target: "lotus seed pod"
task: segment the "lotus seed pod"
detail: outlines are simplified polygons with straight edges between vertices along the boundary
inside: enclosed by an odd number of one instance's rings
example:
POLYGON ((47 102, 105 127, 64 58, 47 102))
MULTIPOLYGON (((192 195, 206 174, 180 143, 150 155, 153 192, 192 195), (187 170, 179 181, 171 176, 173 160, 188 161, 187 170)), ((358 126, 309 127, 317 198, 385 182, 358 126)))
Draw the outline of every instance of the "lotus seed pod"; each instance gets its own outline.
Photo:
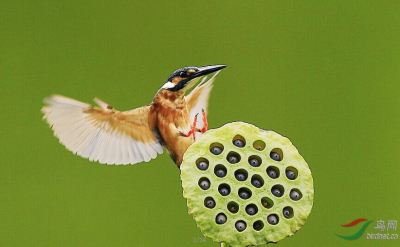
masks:
POLYGON ((272 131, 264 131, 250 124, 239 122, 235 122, 208 131, 201 136, 189 147, 184 156, 181 166, 181 175, 183 194, 186 199, 189 212, 204 235, 216 241, 232 247, 256 246, 279 241, 297 232, 304 224, 312 208, 314 192, 313 187, 313 181, 309 167, 303 158, 288 139, 272 131), (200 165, 199 161, 206 162, 200 165))

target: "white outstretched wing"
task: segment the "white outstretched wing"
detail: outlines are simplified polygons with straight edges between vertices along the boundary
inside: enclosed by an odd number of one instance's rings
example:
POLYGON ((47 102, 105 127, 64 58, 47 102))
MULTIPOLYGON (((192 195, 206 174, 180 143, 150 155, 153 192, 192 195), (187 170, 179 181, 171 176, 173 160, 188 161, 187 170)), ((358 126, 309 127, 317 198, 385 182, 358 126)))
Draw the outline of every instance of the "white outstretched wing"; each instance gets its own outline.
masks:
POLYGON ((78 155, 93 161, 106 164, 133 164, 153 159, 159 154, 163 153, 163 148, 148 125, 149 105, 124 112, 117 111, 107 104, 99 99, 95 99, 100 108, 69 98, 58 95, 54 95, 45 99, 45 105, 42 109, 45 119, 54 131, 54 134, 67 149, 78 155))

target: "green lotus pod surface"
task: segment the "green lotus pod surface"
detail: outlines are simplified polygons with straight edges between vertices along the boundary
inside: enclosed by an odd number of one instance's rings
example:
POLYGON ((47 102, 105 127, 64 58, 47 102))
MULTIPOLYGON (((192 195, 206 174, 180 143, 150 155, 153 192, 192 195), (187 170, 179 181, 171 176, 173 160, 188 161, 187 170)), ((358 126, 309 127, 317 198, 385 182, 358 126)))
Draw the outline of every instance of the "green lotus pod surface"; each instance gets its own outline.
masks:
POLYGON ((183 194, 187 201, 188 210, 205 236, 230 246, 255 246, 278 241, 292 235, 301 228, 310 213, 313 203, 313 179, 308 165, 288 138, 282 136, 272 131, 266 131, 247 123, 239 122, 233 122, 216 129, 209 130, 190 146, 185 154, 181 167, 181 177, 183 189, 183 194))

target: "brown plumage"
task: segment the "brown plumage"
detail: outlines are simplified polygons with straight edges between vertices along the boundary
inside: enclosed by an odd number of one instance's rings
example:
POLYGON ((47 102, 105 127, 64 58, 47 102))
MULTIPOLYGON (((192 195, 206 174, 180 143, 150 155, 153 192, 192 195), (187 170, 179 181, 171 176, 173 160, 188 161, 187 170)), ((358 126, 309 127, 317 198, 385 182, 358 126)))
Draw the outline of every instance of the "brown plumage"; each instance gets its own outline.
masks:
POLYGON ((45 106, 41 109, 46 120, 52 128, 55 135, 64 146, 71 151, 90 160, 108 164, 133 164, 153 159, 166 148, 177 165, 181 164, 184 152, 194 141, 196 135, 207 130, 207 121, 205 113, 210 92, 212 88, 216 73, 210 78, 204 78, 199 82, 199 77, 215 72, 225 67, 223 64, 214 66, 194 67, 185 67, 174 72, 163 86, 157 93, 150 105, 123 112, 116 110, 108 104, 96 98, 97 107, 62 96, 54 95, 45 99, 45 106), (187 90, 196 84, 199 84, 186 96, 187 90), (201 118, 196 116, 202 114, 201 118))

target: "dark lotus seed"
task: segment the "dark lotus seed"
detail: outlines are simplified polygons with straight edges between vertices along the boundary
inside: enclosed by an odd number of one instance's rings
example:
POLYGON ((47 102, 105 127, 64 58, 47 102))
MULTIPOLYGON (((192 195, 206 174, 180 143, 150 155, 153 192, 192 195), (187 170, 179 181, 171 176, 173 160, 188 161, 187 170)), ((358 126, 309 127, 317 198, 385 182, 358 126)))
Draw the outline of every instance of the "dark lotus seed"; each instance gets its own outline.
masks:
POLYGON ((262 140, 258 140, 253 143, 253 147, 257 150, 261 151, 264 150, 266 145, 265 142, 261 141, 262 140))
POLYGON ((217 215, 216 218, 216 223, 219 224, 224 224, 227 220, 227 218, 225 214, 221 213, 217 215))
POLYGON ((286 175, 288 179, 293 180, 297 178, 297 169, 293 167, 288 167, 286 170, 286 175))
POLYGON ((281 159, 280 155, 276 152, 271 152, 270 155, 271 158, 276 161, 280 161, 281 159))
POLYGON ((300 192, 301 191, 299 191, 296 189, 292 189, 290 192, 290 198, 295 201, 300 200, 302 196, 300 192))
POLYGON ((208 163, 205 161, 200 161, 197 165, 198 169, 202 170, 206 170, 208 167, 208 163))
POLYGON ((236 178, 240 181, 244 181, 246 178, 246 176, 242 173, 240 173, 236 175, 236 178))
POLYGON ((275 185, 271 188, 271 192, 274 196, 279 197, 281 197, 282 196, 284 192, 284 188, 280 185, 275 185))
POLYGON ((268 175, 272 178, 276 178, 277 176, 277 175, 276 171, 272 170, 271 169, 268 173, 268 175))
POLYGON ((227 169, 222 165, 217 165, 214 170, 215 175, 221 178, 221 177, 225 177, 227 172, 227 169))
POLYGON ((201 178, 199 181, 199 186, 204 190, 205 190, 209 189, 210 185, 210 181, 206 178, 201 178))
POLYGON ((274 203, 273 202, 270 198, 266 197, 263 197, 261 200, 262 205, 266 208, 270 208, 273 207, 274 203))
POLYGON ((255 215, 258 211, 258 210, 257 206, 253 204, 248 204, 250 205, 246 206, 245 211, 246 209, 247 214, 251 215, 255 215))
POLYGON ((219 177, 224 177, 226 174, 224 170, 220 169, 219 168, 216 172, 216 175, 219 177))
POLYGON ((238 163, 240 160, 240 158, 238 154, 234 153, 229 153, 227 158, 228 162, 234 164, 234 163, 238 163))
POLYGON ((246 180, 248 176, 246 171, 242 169, 235 171, 235 176, 238 181, 244 181, 246 180))
POLYGON ((279 220, 278 216, 276 214, 272 214, 268 216, 267 219, 268 223, 272 225, 274 225, 278 224, 279 220))
POLYGON ((248 161, 251 166, 256 167, 260 166, 261 162, 262 164, 261 158, 260 158, 257 156, 250 156, 248 160, 248 161))
POLYGON ((244 231, 245 230, 247 226, 245 222, 243 221, 237 221, 235 224, 236 229, 240 232, 244 231))
POLYGON ((258 188, 262 186, 262 183, 257 179, 254 179, 254 181, 253 179, 251 183, 253 183, 251 184, 258 188))
POLYGON ((276 188, 277 189, 273 189, 272 192, 272 194, 278 197, 282 196, 281 195, 281 191, 280 190, 276 188))
POLYGON ((285 217, 289 217, 290 214, 289 210, 285 209, 284 209, 283 213, 285 217))
POLYGON ((240 197, 244 199, 248 199, 250 196, 248 192, 244 191, 243 190, 240 194, 240 197))
POLYGON ((275 166, 271 166, 267 168, 267 172, 268 176, 274 179, 279 177, 279 172, 278 168, 274 167, 275 166))
POLYGON ((246 188, 243 188, 239 189, 239 197, 243 199, 249 199, 251 196, 251 191, 246 188))
POLYGON ((221 195, 225 196, 229 194, 229 190, 228 189, 224 187, 225 188, 222 188, 219 190, 221 194, 221 195))
POLYGON ((223 196, 226 196, 230 194, 230 189, 229 185, 225 184, 221 184, 218 189, 219 193, 223 196))
POLYGON ((290 207, 287 207, 283 208, 283 214, 285 218, 292 218, 293 216, 293 209, 290 207))
POLYGON ((287 170, 286 173, 288 179, 294 180, 295 178, 295 173, 293 171, 289 170, 287 170))
POLYGON ((253 227, 256 231, 260 231, 264 226, 263 222, 260 220, 258 220, 253 223, 253 227))
POLYGON ((223 149, 221 147, 217 146, 213 146, 211 149, 211 151, 214 155, 218 155, 222 153, 223 149))
POLYGON ((238 161, 237 157, 233 156, 229 157, 229 162, 232 163, 237 163, 238 161))
POLYGON ((227 206, 228 210, 232 213, 237 213, 239 209, 239 205, 237 203, 233 202, 229 202, 227 206))
POLYGON ((205 197, 204 205, 208 208, 214 208, 216 204, 213 198, 209 197, 207 197, 206 199, 205 197))
POLYGON ((252 185, 256 187, 257 188, 261 188, 264 184, 264 182, 262 178, 258 175, 254 175, 251 180, 252 185))
POLYGON ((244 147, 245 145, 244 141, 239 139, 237 139, 233 141, 233 144, 238 147, 244 147))

